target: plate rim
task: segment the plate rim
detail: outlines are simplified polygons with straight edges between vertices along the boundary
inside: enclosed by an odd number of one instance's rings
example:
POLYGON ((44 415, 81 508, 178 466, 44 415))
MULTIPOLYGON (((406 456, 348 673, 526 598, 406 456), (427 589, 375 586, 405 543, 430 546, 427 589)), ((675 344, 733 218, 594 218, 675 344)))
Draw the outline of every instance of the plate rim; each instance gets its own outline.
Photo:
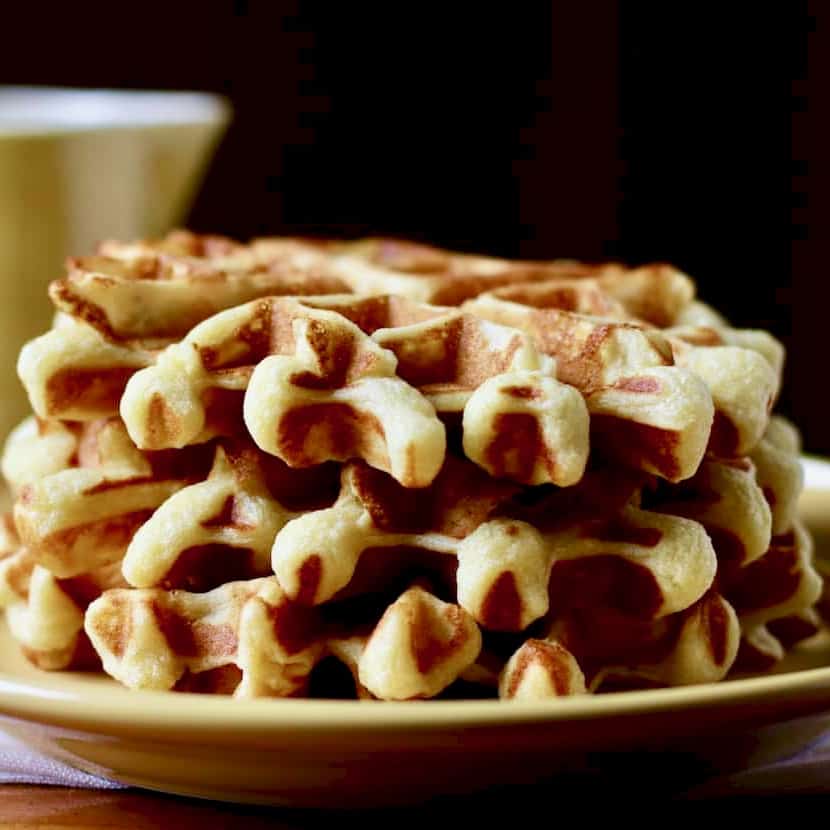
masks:
POLYGON ((830 709, 830 666, 765 676, 666 689, 628 691, 599 696, 584 695, 556 701, 418 701, 392 702, 284 699, 236 700, 232 698, 189 693, 128 690, 114 685, 79 689, 51 689, 0 672, 0 715, 59 725, 100 727, 104 724, 157 731, 174 723, 178 731, 277 730, 327 731, 332 728, 374 730, 421 728, 449 728, 547 723, 668 713, 672 711, 747 704, 781 698, 794 702, 803 694, 822 692, 830 709))

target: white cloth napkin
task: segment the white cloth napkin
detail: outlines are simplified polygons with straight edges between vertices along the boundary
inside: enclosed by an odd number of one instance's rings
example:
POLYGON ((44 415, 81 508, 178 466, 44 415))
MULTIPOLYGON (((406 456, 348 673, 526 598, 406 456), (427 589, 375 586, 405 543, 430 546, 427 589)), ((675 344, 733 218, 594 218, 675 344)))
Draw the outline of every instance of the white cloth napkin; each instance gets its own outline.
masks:
POLYGON ((123 787, 124 785, 88 774, 75 769, 64 763, 51 759, 40 754, 27 745, 0 730, 0 784, 37 784, 96 789, 114 789, 123 787))
POLYGON ((753 767, 713 779, 693 789, 690 793, 693 797, 704 798, 743 795, 798 795, 830 793, 830 731, 815 742, 794 756, 772 763, 753 767))

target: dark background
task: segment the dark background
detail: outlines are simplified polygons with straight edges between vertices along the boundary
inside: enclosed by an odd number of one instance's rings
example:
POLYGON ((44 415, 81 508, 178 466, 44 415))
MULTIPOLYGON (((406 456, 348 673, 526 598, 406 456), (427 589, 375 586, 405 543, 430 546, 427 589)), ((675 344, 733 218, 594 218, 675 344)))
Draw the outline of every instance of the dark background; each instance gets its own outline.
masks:
POLYGON ((830 452, 825 389, 829 297, 821 239, 827 234, 830 192, 828 114, 830 6, 803 2, 756 3, 570 2, 490 4, 215 2, 16 4, 0 53, 0 83, 202 89, 228 95, 237 115, 189 219, 190 227, 245 237, 263 233, 400 234, 462 249, 514 256, 670 260, 697 278, 701 294, 739 325, 769 328, 787 343, 790 357, 781 408, 800 423, 811 451, 830 452))

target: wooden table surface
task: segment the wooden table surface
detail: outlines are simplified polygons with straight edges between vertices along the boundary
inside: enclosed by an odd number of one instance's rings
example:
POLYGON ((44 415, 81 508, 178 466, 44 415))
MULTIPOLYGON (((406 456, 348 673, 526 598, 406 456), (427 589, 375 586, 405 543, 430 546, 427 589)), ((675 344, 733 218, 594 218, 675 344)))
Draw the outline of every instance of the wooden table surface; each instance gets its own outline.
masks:
MULTIPOLYGON (((489 793, 474 799, 453 800, 397 810, 338 812, 304 811, 219 803, 168 796, 136 790, 120 791, 96 791, 37 786, 0 785, 0 827, 33 830, 41 828, 107 828, 201 830, 275 828, 279 830, 311 830, 324 827, 333 830, 354 826, 364 830, 383 827, 388 830, 417 825, 425 830, 434 830, 449 825, 457 828, 480 826, 520 830, 518 819, 538 818, 548 812, 546 823, 557 824, 552 816, 566 806, 549 793, 539 792, 528 802, 514 797, 515 793, 489 793)), ((728 807, 738 808, 743 821, 754 815, 768 818, 771 804, 784 805, 788 812, 830 807, 830 794, 778 797, 738 796, 728 799, 672 805, 674 810, 717 809, 719 813, 728 807)), ((624 814, 643 816, 645 794, 652 812, 659 806, 654 803, 655 791, 645 785, 632 794, 629 808, 619 793, 595 791, 589 796, 583 791, 571 805, 585 818, 614 813, 617 825, 624 814)))
POLYGON ((124 828, 139 830, 171 827, 175 830, 217 830, 221 828, 239 828, 243 830, 263 828, 308 828, 319 826, 314 816, 291 816, 290 812, 172 797, 139 791, 99 791, 37 786, 3 785, 0 789, 0 826, 34 830, 40 828, 124 828))

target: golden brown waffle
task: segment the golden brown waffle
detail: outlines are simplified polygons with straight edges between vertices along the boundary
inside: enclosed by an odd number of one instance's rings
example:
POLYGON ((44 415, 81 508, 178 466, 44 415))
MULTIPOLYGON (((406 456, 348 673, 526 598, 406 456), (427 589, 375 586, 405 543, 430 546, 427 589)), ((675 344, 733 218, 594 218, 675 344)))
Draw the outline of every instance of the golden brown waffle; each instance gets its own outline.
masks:
POLYGON ((202 594, 158 589, 109 590, 89 606, 84 627, 107 672, 130 688, 171 689, 191 675, 199 675, 236 666, 241 674, 234 694, 239 697, 287 696, 301 691, 324 646, 313 610, 288 602, 274 577, 241 582, 230 582, 202 594))
POLYGON ((758 559, 737 571, 726 583, 724 591, 739 614, 744 628, 748 630, 771 621, 802 612, 816 603, 821 594, 822 580, 813 566, 813 546, 811 537, 802 524, 796 521, 788 533, 773 538, 768 550, 758 559))
POLYGON ((679 612, 654 620, 648 620, 599 606, 569 609, 566 613, 552 616, 547 638, 557 642, 574 656, 585 675, 588 689, 592 691, 649 686, 675 686, 718 681, 725 677, 735 662, 740 640, 740 627, 736 613, 728 601, 718 593, 709 591, 691 606, 679 612))
MULTIPOLYGON (((824 629, 821 617, 816 607, 809 607, 768 622, 766 627, 784 648, 788 650, 796 646, 820 633, 824 629)), ((820 574, 820 570, 816 568, 816 573, 820 574)))
POLYGON ((728 328, 729 324, 725 317, 709 305, 699 300, 695 299, 683 307, 672 322, 672 326, 700 326, 717 329, 728 328))
POLYGON ((694 296, 694 285, 690 278, 668 265, 658 264, 630 269, 611 263, 604 266, 561 268, 553 264, 553 274, 540 282, 511 284, 486 292, 480 292, 482 308, 502 309, 501 313, 510 313, 510 305, 519 305, 542 310, 555 309, 587 315, 641 321, 661 328, 674 324, 683 310, 689 306, 694 296))
POLYGON ((43 669, 82 668, 99 662, 82 630, 84 610, 103 590, 125 585, 119 562, 135 529, 152 513, 153 509, 204 467, 202 447, 178 454, 168 453, 143 454, 132 445, 122 424, 115 420, 66 425, 29 419, 12 432, 3 455, 3 469, 16 496, 14 521, 10 516, 4 520, 0 562, 0 608, 5 608, 9 628, 28 658, 43 669), (25 466, 27 456, 33 461, 31 467, 25 466))
POLYGON ((6 561, 0 561, 0 609, 5 609, 7 623, 14 639, 19 643, 26 658, 41 669, 52 670, 99 668, 99 661, 83 631, 84 612, 89 603, 107 589, 124 585, 117 564, 94 569, 88 573, 67 579, 59 579, 42 566, 34 565, 26 549, 22 547, 10 558, 8 570, 16 570, 15 578, 20 578, 30 565, 31 570, 13 594, 4 583, 8 576, 3 567, 6 561))
POLYGON ((599 266, 597 278, 600 288, 622 305, 631 316, 659 327, 670 326, 693 300, 696 291, 693 281, 679 270, 666 263, 658 263, 630 269, 616 263, 599 266))
MULTIPOLYGON (((565 486, 580 479, 588 453, 588 414, 578 393, 550 376, 551 364, 537 352, 526 336, 515 330, 492 324, 455 310, 423 305, 384 295, 363 299, 347 297, 308 300, 309 305, 334 311, 350 319, 381 346, 397 357, 396 374, 419 391, 444 419, 461 414, 464 449, 467 455, 493 474, 528 483, 550 482, 565 486)), ((258 368, 252 381, 252 388, 257 380, 258 368)))
POLYGON ((291 469, 278 459, 261 452, 249 440, 225 440, 217 445, 213 466, 206 480, 185 487, 169 497, 139 528, 130 541, 123 562, 123 573, 129 585, 142 588, 158 587, 205 591, 229 582, 241 581, 271 574, 270 557, 274 537, 286 522, 309 509, 323 507, 333 502, 337 494, 338 470, 334 465, 299 470, 291 469))
POLYGON ((365 695, 390 701, 434 696, 452 683, 478 656, 482 638, 473 620, 458 606, 446 603, 417 586, 404 592, 365 634, 329 633, 318 612, 287 600, 274 577, 242 582, 231 582, 203 594, 159 590, 108 590, 88 608, 85 630, 102 658, 105 670, 130 688, 216 690, 217 679, 238 697, 287 696, 305 691, 312 668, 330 653, 348 665, 365 695))
POLYGON ((262 300, 219 314, 196 327, 181 343, 168 347, 153 365, 131 378, 121 403, 122 415, 137 445, 147 448, 179 446, 241 429, 240 407, 249 433, 261 448, 294 466, 360 457, 408 486, 426 486, 434 477, 444 457, 444 428, 434 413, 462 416, 463 442, 468 455, 491 472, 531 483, 572 484, 580 478, 588 453, 588 414, 579 393, 550 376, 550 366, 522 333, 448 309, 421 305, 386 296, 366 298, 340 297, 262 300))
MULTIPOLYGON (((644 329, 633 319, 620 323, 620 306, 602 313, 603 293, 596 282, 590 291, 580 291, 578 282, 569 290, 559 282, 507 288, 483 295, 464 305, 472 313, 528 331, 540 349, 557 360, 557 377, 582 389, 590 409, 604 424, 610 416, 616 420, 611 431, 617 434, 632 422, 642 431, 654 425, 639 421, 636 398, 612 396, 610 412, 599 409, 595 400, 598 389, 619 384, 626 374, 637 374, 637 369, 672 365, 690 372, 706 384, 714 405, 714 419, 708 441, 710 451, 725 458, 744 455, 756 446, 768 423, 770 409, 779 391, 784 352, 779 342, 764 332, 689 326, 665 329, 661 339, 656 331, 644 329)), ((652 319, 670 319, 670 304, 659 313, 652 309, 652 319)), ((629 303, 624 309, 632 314, 643 311, 640 303, 629 303)), ((687 412, 689 404, 680 397, 674 407, 687 412)), ((657 436, 647 436, 646 445, 658 443, 657 436)), ((615 440, 597 436, 612 448, 615 440)), ((658 302, 662 295, 658 290, 651 302, 658 302)))
POLYGON ((333 507, 306 514, 288 523, 275 538, 272 565, 287 595, 309 605, 327 602, 350 584, 366 551, 395 557, 403 547, 456 557, 457 600, 485 629, 520 631, 547 613, 550 605, 620 603, 630 612, 652 618, 686 609, 708 590, 715 576, 716 558, 705 530, 693 521, 625 507, 615 517, 596 519, 562 516, 553 527, 540 529, 518 518, 490 518, 510 498, 512 485, 489 480, 471 463, 450 458, 432 486, 413 496, 385 476, 357 463, 345 467, 341 496, 333 507))
POLYGON ((740 644, 740 627, 737 615, 729 602, 719 594, 712 591, 693 606, 681 613, 666 626, 663 636, 655 640, 655 649, 641 657, 639 662, 634 658, 623 664, 607 666, 593 678, 592 687, 597 690, 610 685, 640 684, 644 681, 659 686, 679 686, 715 682, 724 679, 734 664, 740 644))
POLYGON ((811 537, 796 519, 796 507, 803 481, 798 433, 786 420, 773 417, 764 436, 749 459, 725 461, 705 460, 693 478, 676 485, 663 485, 645 498, 653 508, 694 518, 706 527, 719 557, 718 583, 721 591, 737 612, 743 636, 738 667, 743 670, 767 668, 783 656, 786 649, 817 631, 812 606, 819 600, 822 581, 814 566, 811 537), (786 645, 779 642, 774 631, 780 632, 786 645))
POLYGON ((755 447, 767 428, 771 411, 778 394, 783 363, 783 348, 766 333, 703 329, 669 329, 664 332, 670 340, 676 365, 689 369, 704 381, 711 392, 715 409, 715 415, 708 447, 711 454, 727 458, 743 456, 755 447))
MULTIPOLYGON (((272 554, 272 564, 282 586, 291 597, 309 606, 327 601, 351 583, 361 557, 368 550, 388 548, 393 557, 403 548, 452 555, 459 542, 474 530, 520 488, 505 480, 492 479, 472 463, 449 456, 432 485, 416 490, 405 489, 388 476, 361 463, 349 463, 343 470, 340 497, 332 508, 310 512, 288 523, 276 537, 272 554)), ((374 573, 371 582, 378 581, 374 573)))
MULTIPOLYGON (((395 294, 421 302, 449 305, 457 305, 484 292, 507 286, 556 279, 596 279, 605 293, 627 306, 632 314, 661 326, 669 325, 694 296, 694 285, 688 277, 669 265, 656 264, 630 269, 616 263, 593 265, 566 260, 547 262, 515 261, 493 257, 457 253, 403 240, 377 238, 348 243, 329 243, 326 247, 333 271, 358 294, 395 294)), ((261 240, 253 245, 261 257, 272 247, 278 251, 283 240, 261 240)))
MULTIPOLYGON (((664 329, 663 333, 672 341, 676 352, 681 348, 678 341, 697 347, 730 347, 744 349, 754 352, 766 360, 774 374, 773 393, 775 398, 778 394, 785 356, 783 345, 770 334, 762 330, 733 328, 724 322, 723 324, 695 325, 679 325, 664 329)), ((729 351, 723 351, 719 354, 729 355, 729 351)))
POLYGON ((553 620, 545 639, 528 639, 507 661, 499 677, 499 696, 504 699, 540 700, 585 693, 617 689, 685 685, 719 681, 725 677, 735 663, 740 641, 740 628, 737 616, 729 602, 715 592, 710 592, 684 611, 651 622, 637 619, 599 608, 573 610, 553 620))
POLYGON ((80 435, 73 466, 27 483, 21 488, 14 506, 15 523, 22 542, 36 562, 60 578, 73 577, 120 560, 133 533, 168 497, 191 481, 205 477, 213 448, 195 447, 183 452, 143 453, 133 445, 120 421, 111 419, 88 423, 80 435))
POLYGON ((182 342, 166 348, 154 365, 130 378, 121 403, 121 414, 137 446, 150 449, 177 447, 242 430, 243 396, 245 423, 255 441, 264 449, 294 466, 308 466, 328 460, 361 457, 410 486, 422 486, 432 480, 443 458, 445 431, 428 400, 395 374, 396 358, 343 316, 294 298, 263 299, 217 314, 192 330, 182 342))
POLYGON ((502 324, 515 326, 527 332, 542 352, 555 359, 557 379, 581 390, 591 416, 592 445, 616 462, 654 473, 670 480, 681 480, 692 474, 699 464, 709 440, 714 412, 711 393, 702 380, 691 371, 675 366, 671 345, 658 331, 636 324, 583 315, 554 308, 536 308, 490 296, 483 296, 464 305, 470 312, 502 324))
POLYGON ((753 658, 767 666, 818 628, 821 584, 809 538, 794 517, 802 479, 796 430, 770 413, 780 386, 784 350, 765 332, 738 330, 695 297, 693 281, 672 266, 507 261, 379 238, 350 243, 283 238, 243 243, 176 232, 157 242, 103 243, 95 256, 70 260, 67 275, 50 289, 58 313, 53 329, 24 348, 18 365, 36 414, 11 435, 1 464, 15 496, 14 520, 0 532, 0 604, 30 660, 52 668, 77 666, 99 653, 106 671, 130 687, 233 694, 240 697, 332 694, 330 669, 365 699, 401 700, 478 694, 536 701, 611 690, 719 681, 753 658))
POLYGON ((455 310, 418 304, 390 296, 378 296, 360 300, 349 298, 308 301, 313 305, 335 310, 351 320, 397 358, 396 374, 419 390, 445 419, 461 413, 464 452, 491 474, 533 484, 552 482, 565 487, 580 479, 588 455, 588 413, 577 391, 551 377, 552 366, 519 331, 486 322, 455 310))
MULTIPOLYGON (((543 263, 520 263, 498 258, 456 253, 425 245, 402 240, 377 238, 348 243, 330 243, 326 248, 333 273, 349 285, 353 292, 361 294, 394 294, 420 302, 447 305, 455 305, 485 290, 519 280, 538 279, 551 274, 551 266, 543 263)), ((262 239, 252 245, 257 255, 267 259, 271 251, 280 250, 284 240, 262 239)))
POLYGON ((499 677, 499 698, 506 700, 539 700, 581 694, 587 691, 583 672, 573 655, 557 641, 530 638, 511 656, 499 677))
POLYGON ((796 520, 788 532, 773 537, 768 551, 760 558, 737 572, 725 586, 725 592, 739 613, 743 636, 738 664, 741 671, 764 671, 783 657, 785 652, 801 641, 812 636, 821 629, 822 623, 815 609, 821 604, 824 580, 814 560, 812 539, 802 524, 796 520))
POLYGON ((754 465, 748 458, 725 461, 705 459, 694 476, 678 484, 660 486, 652 493, 646 494, 646 503, 653 509, 673 515, 685 516, 702 524, 710 537, 717 552, 721 569, 732 571, 761 557, 768 549, 771 537, 771 512, 762 490, 757 484, 754 465))
POLYGON ((155 567, 170 566, 160 579, 165 584, 207 586, 224 583, 241 570, 240 561, 260 573, 267 573, 270 548, 282 508, 272 497, 277 493, 296 510, 304 503, 316 506, 326 503, 325 488, 336 482, 336 470, 291 471, 276 459, 265 456, 250 444, 228 443, 216 450, 216 463, 208 481, 188 487, 188 481, 205 476, 214 447, 193 447, 181 452, 141 453, 132 445, 121 422, 110 420, 61 431, 55 424, 28 421, 15 431, 6 449, 4 466, 18 471, 27 448, 40 465, 50 448, 60 447, 64 470, 54 471, 58 457, 43 478, 33 481, 21 479, 17 511, 29 545, 23 546, 12 521, 6 519, 0 564, 0 601, 14 637, 20 641, 28 658, 43 668, 84 667, 95 655, 82 632, 84 610, 104 589, 125 586, 120 560, 137 527, 141 536, 129 546, 128 574, 140 569, 143 556, 159 554, 155 567), (183 498, 176 501, 166 497, 184 486, 183 498), (45 522, 51 532, 36 535, 45 522), (154 506, 163 502, 163 509, 151 516, 154 506), (136 499, 144 508, 134 511, 136 499))
POLYGON ((794 426, 779 416, 774 416, 770 421, 768 428, 762 439, 749 455, 756 469, 756 478, 766 498, 772 512, 772 534, 776 536, 784 534, 792 528, 797 514, 798 498, 803 487, 804 476, 800 458, 801 450, 800 437, 794 426))
POLYGON ((328 640, 327 649, 350 668, 361 696, 387 700, 404 700, 434 697, 448 687, 474 663, 480 652, 482 641, 479 629, 472 617, 458 605, 442 601, 421 587, 411 587, 387 607, 377 623, 365 634, 335 636, 328 640))
POLYGON ((153 363, 156 352, 135 344, 121 344, 108 341, 94 328, 67 315, 59 315, 53 329, 24 345, 18 360, 17 370, 35 414, 38 418, 86 421, 117 415, 121 397, 128 380, 136 371, 153 363))
POLYGON ((804 641, 825 630, 825 626, 816 608, 805 608, 804 610, 743 630, 739 653, 734 667, 736 675, 762 673, 770 670, 792 649, 796 648, 804 641))
MULTIPOLYGON (((23 545, 11 514, 0 516, 0 610, 4 610, 11 633, 29 660, 42 669, 87 668, 98 664, 97 658, 82 630, 84 612, 89 602, 106 589, 124 584, 118 564, 102 566, 61 580, 39 563, 40 557, 36 550, 23 545)), ((4 469, 20 475, 10 478, 13 489, 18 491, 29 486, 31 472, 22 468, 22 457, 28 448, 36 468, 48 477, 78 462, 80 431, 62 430, 56 424, 38 423, 30 418, 14 431, 4 452, 4 469), (50 450, 56 453, 49 459, 50 450)))
POLYGON ((332 294, 348 291, 347 284, 326 272, 326 260, 314 247, 288 239, 264 261, 251 248, 220 237, 201 237, 183 232, 175 232, 159 242, 124 244, 110 242, 102 243, 97 256, 73 258, 67 262, 67 275, 50 285, 50 295, 56 308, 92 326, 109 340, 120 343, 136 340, 178 339, 196 324, 219 311, 265 296, 332 294))
POLYGON ((13 429, 6 440, 0 465, 3 476, 14 497, 24 486, 76 464, 81 430, 80 425, 58 421, 46 421, 30 416, 13 429))
POLYGON ((22 350, 17 368, 36 414, 42 418, 88 420, 117 414, 120 397, 131 374, 153 363, 158 350, 187 333, 194 325, 221 310, 263 296, 320 294, 349 291, 345 283, 327 272, 326 260, 316 247, 297 240, 284 240, 270 251, 266 260, 257 257, 252 248, 222 237, 175 232, 159 242, 101 243, 97 256, 69 259, 66 276, 52 283, 49 296, 60 313, 53 329, 30 343, 22 350))

